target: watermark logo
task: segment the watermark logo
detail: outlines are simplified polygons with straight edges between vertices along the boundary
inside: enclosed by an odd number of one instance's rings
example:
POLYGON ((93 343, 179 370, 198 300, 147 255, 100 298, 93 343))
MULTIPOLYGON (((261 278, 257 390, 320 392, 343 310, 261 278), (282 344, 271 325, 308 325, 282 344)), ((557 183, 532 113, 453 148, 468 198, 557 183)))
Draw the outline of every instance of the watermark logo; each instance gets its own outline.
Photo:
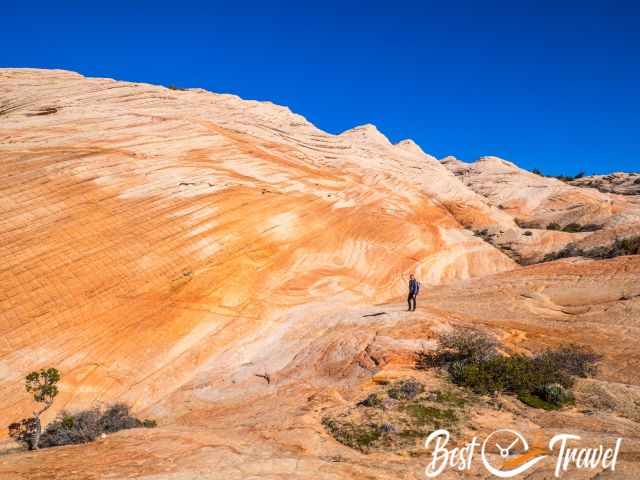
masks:
POLYGON ((489 472, 498 477, 503 478, 510 478, 526 471, 544 459, 546 455, 536 456, 513 468, 508 468, 503 470, 492 465, 489 459, 487 450, 488 446, 494 445, 498 451, 501 459, 507 460, 510 458, 520 458, 525 459, 530 450, 528 443, 522 434, 516 431, 507 429, 503 429, 494 432, 488 436, 482 444, 481 457, 483 465, 489 472), (498 441, 502 437, 506 437, 506 440, 510 442, 506 448, 501 446, 498 441))
POLYGON ((531 447, 524 436, 515 430, 505 429, 496 430, 485 438, 482 444, 476 436, 464 446, 449 448, 450 434, 447 430, 441 429, 430 433, 425 442, 425 448, 431 451, 431 461, 424 470, 428 478, 435 478, 449 468, 464 471, 470 469, 476 457, 476 451, 480 447, 480 462, 487 471, 498 478, 511 478, 532 469, 535 465, 550 457, 553 452, 558 451, 554 474, 558 478, 571 467, 578 469, 597 469, 614 471, 622 441, 619 437, 613 447, 600 446, 588 448, 578 448, 570 442, 581 440, 579 436, 564 433, 555 435, 549 442, 547 448, 531 447))

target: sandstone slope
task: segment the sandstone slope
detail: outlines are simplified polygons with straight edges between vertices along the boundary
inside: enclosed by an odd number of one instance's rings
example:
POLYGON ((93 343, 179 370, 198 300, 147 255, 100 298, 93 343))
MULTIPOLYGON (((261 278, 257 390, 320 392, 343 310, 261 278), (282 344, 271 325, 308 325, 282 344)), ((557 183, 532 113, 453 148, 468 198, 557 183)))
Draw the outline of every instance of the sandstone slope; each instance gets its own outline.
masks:
POLYGON ((4 395, 1 401, 0 424, 28 411, 20 380, 28 369, 55 364, 66 373, 61 405, 75 406, 121 398, 141 407, 155 403, 193 377, 202 365, 246 335, 254 335, 267 325, 271 314, 296 305, 341 295, 344 303, 360 301, 376 302, 403 291, 405 275, 414 270, 426 283, 441 283, 515 268, 511 259, 462 228, 461 221, 480 224, 511 221, 462 185, 436 161, 419 152, 393 146, 371 126, 337 136, 326 134, 284 107, 195 90, 177 91, 158 86, 86 78, 72 72, 8 69, 0 71, 0 157, 2 172, 0 212, 2 269, 0 371, 4 395))
POLYGON ((486 199, 488 203, 508 214, 523 228, 518 231, 493 228, 491 232, 496 234, 492 240, 495 244, 512 249, 518 257, 534 261, 539 260, 547 253, 556 251, 571 243, 584 247, 609 244, 616 238, 640 234, 640 198, 602 192, 595 189, 581 188, 554 178, 546 177, 521 169, 511 162, 495 157, 484 157, 472 163, 463 162, 453 157, 447 157, 441 162, 468 187, 486 199), (545 230, 549 225, 555 223, 561 228, 571 224, 583 226, 594 226, 600 230, 596 232, 579 232, 573 233, 545 230))
MULTIPOLYGON (((146 411, 150 414, 169 417, 160 428, 119 433, 89 445, 46 450, 38 453, 16 453, 0 458, 0 474, 9 479, 52 478, 41 472, 41 465, 61 474, 54 478, 136 478, 178 480, 189 479, 247 479, 423 478, 428 456, 411 457, 378 451, 365 455, 335 442, 322 428, 321 419, 362 399, 383 382, 412 376, 433 388, 442 388, 442 380, 432 374, 413 370, 413 352, 430 348, 436 335, 456 325, 480 326, 491 330, 511 352, 534 352, 545 347, 570 342, 592 346, 604 356, 600 375, 577 386, 578 405, 555 413, 527 408, 509 396, 498 397, 496 407, 480 404, 471 406, 461 437, 484 436, 499 428, 514 428, 543 446, 555 433, 568 432, 581 435, 584 445, 612 444, 617 436, 625 439, 614 479, 636 479, 640 466, 636 453, 640 445, 640 401, 638 340, 640 304, 640 257, 632 257, 603 261, 558 261, 433 289, 421 298, 421 309, 409 314, 398 301, 374 306, 344 306, 339 299, 330 304, 295 307, 277 321, 279 328, 270 328, 224 352, 169 398, 146 411), (254 375, 268 371, 272 382, 268 383, 254 375)), ((532 478, 553 478, 553 460, 532 471, 532 478)), ((478 462, 468 474, 478 478, 491 478, 478 462)), ((585 471, 578 477, 574 469, 567 478, 599 478, 598 471, 585 471)), ((467 478, 452 471, 441 478, 467 478)))

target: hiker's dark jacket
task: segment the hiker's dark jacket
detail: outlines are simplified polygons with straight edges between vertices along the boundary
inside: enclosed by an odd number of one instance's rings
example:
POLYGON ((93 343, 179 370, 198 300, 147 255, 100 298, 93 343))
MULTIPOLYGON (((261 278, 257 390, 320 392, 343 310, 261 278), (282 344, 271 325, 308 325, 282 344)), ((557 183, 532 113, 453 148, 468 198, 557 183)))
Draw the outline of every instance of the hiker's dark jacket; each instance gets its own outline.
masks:
POLYGON ((416 279, 411 279, 409 283, 409 293, 413 295, 417 295, 419 290, 419 288, 418 283, 416 279))

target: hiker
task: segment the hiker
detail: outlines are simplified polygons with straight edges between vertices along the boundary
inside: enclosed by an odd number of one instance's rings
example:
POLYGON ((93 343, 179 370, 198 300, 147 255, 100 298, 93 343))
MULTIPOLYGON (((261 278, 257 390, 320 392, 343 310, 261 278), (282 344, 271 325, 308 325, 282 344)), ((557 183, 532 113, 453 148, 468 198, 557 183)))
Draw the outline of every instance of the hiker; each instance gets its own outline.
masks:
POLYGON ((413 274, 411 274, 409 283, 408 306, 409 306, 408 311, 415 311, 416 307, 416 298, 419 292, 420 284, 415 278, 413 274))

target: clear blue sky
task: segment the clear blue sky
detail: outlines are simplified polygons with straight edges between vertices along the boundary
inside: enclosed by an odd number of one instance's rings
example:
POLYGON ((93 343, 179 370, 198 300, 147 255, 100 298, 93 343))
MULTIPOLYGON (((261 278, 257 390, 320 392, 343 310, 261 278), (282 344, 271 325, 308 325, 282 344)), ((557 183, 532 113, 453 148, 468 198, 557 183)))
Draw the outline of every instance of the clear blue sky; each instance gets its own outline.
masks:
POLYGON ((640 2, 597 1, 563 2, 508 1, 425 2, 306 2, 185 1, 28 1, 3 0, 0 36, 0 66, 64 68, 95 76, 229 92, 251 99, 263 99, 286 105, 326 131, 336 133, 359 124, 373 123, 394 142, 409 137, 438 158, 450 154, 469 161, 483 155, 499 155, 530 169, 536 167, 552 174, 640 169, 640 2))

